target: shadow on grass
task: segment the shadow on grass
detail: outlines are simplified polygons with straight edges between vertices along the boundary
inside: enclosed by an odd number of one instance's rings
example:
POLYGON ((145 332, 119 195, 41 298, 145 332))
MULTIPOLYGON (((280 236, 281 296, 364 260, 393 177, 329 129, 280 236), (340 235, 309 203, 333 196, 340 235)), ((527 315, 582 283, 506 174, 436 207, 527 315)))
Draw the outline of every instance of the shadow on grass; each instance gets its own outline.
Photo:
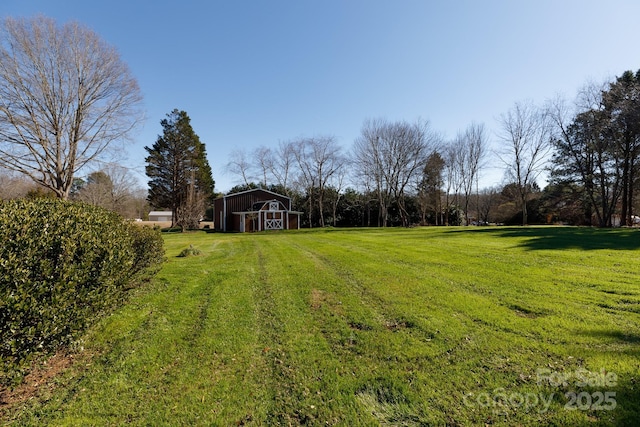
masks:
MULTIPOLYGON (((640 426, 640 372, 634 375, 611 372, 617 375, 614 377, 615 385, 604 384, 604 375, 596 370, 593 376, 585 378, 591 378, 597 382, 589 391, 594 392, 602 392, 611 391, 615 392, 616 408, 609 414, 607 410, 594 411, 599 422, 590 422, 581 424, 581 426, 597 426, 601 425, 614 426, 640 426)), ((582 334, 596 339, 603 344, 612 344, 610 351, 614 355, 622 352, 636 358, 640 358, 640 335, 636 333, 628 333, 622 330, 595 329, 582 331, 582 334), (619 345, 629 348, 626 350, 620 350, 619 345)), ((599 368, 609 371, 607 365, 599 368)))
POLYGON ((565 227, 541 226, 539 227, 508 227, 466 228, 448 231, 452 233, 485 233, 503 237, 520 239, 522 241, 517 245, 532 250, 574 249, 591 250, 603 249, 620 250, 632 250, 640 248, 640 230, 631 228, 619 229, 603 229, 584 227, 565 227))
POLYGON ((630 345, 631 347, 628 353, 639 358, 640 358, 640 335, 636 333, 629 333, 619 330, 611 330, 597 329, 595 330, 589 330, 582 333, 585 335, 595 338, 599 341, 605 343, 612 343, 617 344, 630 345))

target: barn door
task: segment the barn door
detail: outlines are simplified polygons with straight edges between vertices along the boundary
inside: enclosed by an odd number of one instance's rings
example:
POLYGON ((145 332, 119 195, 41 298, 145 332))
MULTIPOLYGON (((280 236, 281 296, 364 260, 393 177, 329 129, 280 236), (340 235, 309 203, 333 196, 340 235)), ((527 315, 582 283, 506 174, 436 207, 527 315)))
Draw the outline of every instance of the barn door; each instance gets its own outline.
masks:
POLYGON ((267 230, 279 230, 283 229, 283 212, 279 210, 279 202, 269 202, 269 210, 265 212, 264 229, 267 230))

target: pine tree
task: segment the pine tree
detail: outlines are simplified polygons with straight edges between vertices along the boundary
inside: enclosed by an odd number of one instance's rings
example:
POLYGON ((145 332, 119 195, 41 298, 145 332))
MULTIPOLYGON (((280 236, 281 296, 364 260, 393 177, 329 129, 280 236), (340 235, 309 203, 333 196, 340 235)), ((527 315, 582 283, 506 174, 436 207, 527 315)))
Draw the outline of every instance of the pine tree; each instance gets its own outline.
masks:
POLYGON ((184 228, 189 228, 197 226, 197 218, 203 215, 206 207, 213 199, 215 182, 212 177, 211 169, 207 159, 205 146, 191 127, 190 119, 186 112, 175 109, 161 121, 163 132, 151 148, 145 147, 149 155, 145 160, 147 164, 146 173, 149 178, 149 193, 148 200, 154 208, 171 210, 173 214, 172 226, 178 225, 184 228))
POLYGON ((624 72, 615 82, 610 84, 609 90, 603 93, 603 103, 609 119, 608 134, 614 143, 614 149, 618 162, 621 166, 620 170, 621 184, 621 225, 632 225, 632 220, 634 203, 635 185, 639 171, 640 151, 640 70, 635 74, 631 71, 624 72))

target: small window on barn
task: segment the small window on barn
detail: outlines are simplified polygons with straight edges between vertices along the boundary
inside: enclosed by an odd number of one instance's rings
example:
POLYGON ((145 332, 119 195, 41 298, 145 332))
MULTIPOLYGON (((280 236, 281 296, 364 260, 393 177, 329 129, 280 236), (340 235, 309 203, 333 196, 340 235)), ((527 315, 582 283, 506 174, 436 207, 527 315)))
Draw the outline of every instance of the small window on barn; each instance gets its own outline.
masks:
POLYGON ((271 211, 275 211, 279 210, 279 203, 277 202, 270 202, 269 206, 269 210, 271 211))

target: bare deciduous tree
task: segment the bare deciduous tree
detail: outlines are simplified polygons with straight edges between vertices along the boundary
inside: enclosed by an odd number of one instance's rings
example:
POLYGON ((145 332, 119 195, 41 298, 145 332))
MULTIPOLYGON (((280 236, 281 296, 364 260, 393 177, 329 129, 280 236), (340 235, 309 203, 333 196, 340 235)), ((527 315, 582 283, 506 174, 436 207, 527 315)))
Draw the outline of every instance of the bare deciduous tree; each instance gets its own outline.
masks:
POLYGON ((460 153, 454 140, 454 142, 448 144, 443 151, 444 159, 444 172, 445 194, 445 202, 444 225, 450 225, 450 217, 451 209, 454 207, 458 208, 459 202, 458 198, 460 194, 462 186, 462 179, 459 166, 460 162, 458 159, 460 153))
POLYGON ((260 183, 263 187, 267 187, 269 181, 268 176, 271 172, 272 168, 272 164, 274 163, 273 153, 271 149, 265 146, 260 146, 253 152, 254 166, 257 170, 260 177, 260 183))
POLYGON ((465 131, 459 134, 453 144, 453 148, 455 151, 454 166, 457 170, 457 176, 459 179, 459 184, 464 196, 464 205, 465 225, 469 225, 469 207, 474 185, 478 186, 479 174, 483 164, 482 163, 486 153, 487 139, 483 124, 472 123, 465 131))
POLYGON ((273 161, 270 170, 272 175, 275 179, 277 184, 282 187, 285 191, 289 191, 290 177, 293 168, 295 164, 294 144, 291 142, 284 142, 280 141, 277 150, 272 151, 273 156, 272 157, 273 161))
POLYGON ((361 135, 354 143, 354 162, 360 176, 364 179, 374 183, 381 211, 382 226, 386 226, 388 221, 388 209, 392 200, 397 203, 403 226, 409 226, 409 217, 405 204, 405 194, 409 185, 416 182, 416 176, 421 170, 428 155, 439 140, 439 136, 429 128, 429 122, 417 122, 413 124, 404 121, 394 122, 378 119, 365 122, 361 135))
POLYGON ((108 174, 103 171, 98 171, 88 174, 86 181, 77 192, 71 196, 74 200, 78 200, 90 204, 108 209, 112 209, 113 207, 111 196, 113 192, 113 184, 108 174))
POLYGON ((499 198, 499 189, 495 187, 489 187, 484 189, 478 193, 478 220, 479 224, 489 224, 492 220, 491 215, 494 210, 499 198))
POLYGON ((338 205, 342 197, 345 183, 347 176, 347 171, 348 159, 343 158, 343 162, 342 166, 338 169, 334 177, 333 182, 332 189, 336 195, 331 202, 332 206, 332 224, 335 228, 337 220, 336 221, 338 205))
POLYGON ((378 129, 383 127, 387 121, 379 120, 369 120, 364 123, 361 132, 361 136, 354 141, 352 157, 355 167, 356 176, 363 184, 366 189, 376 194, 380 210, 378 220, 378 225, 386 226, 388 218, 388 211, 391 200, 391 190, 386 184, 385 180, 381 142, 378 133, 378 129))
POLYGON ((126 217, 131 216, 128 202, 135 198, 135 194, 140 192, 141 188, 131 170, 125 167, 112 163, 104 165, 102 169, 88 175, 86 182, 77 192, 73 197, 78 200, 112 210, 126 217))
POLYGON ((290 192, 289 187, 294 168, 300 164, 296 160, 295 152, 299 149, 300 140, 295 140, 279 143, 277 148, 272 148, 265 146, 261 146, 254 150, 250 154, 244 149, 235 149, 230 153, 228 161, 226 165, 226 171, 241 178, 243 186, 250 186, 254 181, 258 181, 262 187, 266 188, 274 184, 280 187, 286 193, 290 192))
POLYGON ((294 155, 297 162, 302 181, 310 199, 310 217, 312 210, 312 199, 316 191, 317 203, 319 210, 319 222, 321 227, 325 227, 324 214, 324 192, 330 181, 334 176, 342 167, 344 163, 344 158, 341 153, 341 149, 337 144, 335 137, 329 136, 321 136, 310 138, 303 138, 297 141, 295 145, 294 155))
POLYGON ((306 139, 300 139, 290 142, 297 167, 296 185, 306 193, 308 201, 308 217, 309 227, 313 227, 313 205, 316 183, 316 179, 312 170, 311 162, 308 160, 306 139))
POLYGON ((507 113, 500 116, 499 122, 502 128, 501 138, 505 143, 505 148, 499 155, 506 167, 507 176, 515 183, 521 204, 523 225, 527 225, 527 203, 529 195, 545 165, 547 158, 552 146, 552 128, 548 110, 537 107, 531 102, 518 102, 507 113))
POLYGON ((140 105, 142 97, 137 83, 126 64, 122 61, 116 49, 104 42, 93 31, 76 23, 68 23, 60 26, 53 20, 43 16, 31 19, 4 19, 0 35, 0 165, 28 176, 37 183, 53 191, 60 198, 67 199, 75 173, 93 161, 104 156, 113 143, 124 140, 141 119, 140 105))
POLYGON ((253 180, 252 172, 253 166, 246 151, 243 149, 234 149, 230 154, 228 163, 226 165, 226 170, 230 173, 237 176, 241 177, 245 185, 249 185, 253 180))
POLYGON ((35 184, 30 179, 22 175, 10 172, 0 171, 0 200, 5 200, 21 198, 26 196, 31 189, 32 191, 35 184))

